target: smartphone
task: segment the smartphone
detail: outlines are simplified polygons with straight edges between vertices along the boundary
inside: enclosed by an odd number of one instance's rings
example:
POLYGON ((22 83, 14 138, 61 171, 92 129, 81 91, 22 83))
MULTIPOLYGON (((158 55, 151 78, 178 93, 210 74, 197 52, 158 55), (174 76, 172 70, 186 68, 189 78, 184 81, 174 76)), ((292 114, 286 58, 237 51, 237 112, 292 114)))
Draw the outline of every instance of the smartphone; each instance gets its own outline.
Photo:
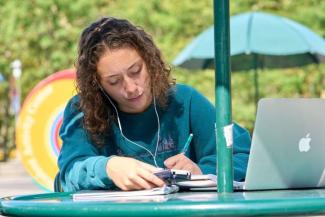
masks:
POLYGON ((162 169, 162 170, 155 173, 153 174, 167 182, 172 184, 178 182, 176 181, 181 181, 190 180, 191 178, 191 173, 188 171, 184 170, 166 169, 162 169))
POLYGON ((179 180, 191 180, 191 172, 190 172, 186 170, 182 170, 170 169, 171 172, 174 179, 179 180))

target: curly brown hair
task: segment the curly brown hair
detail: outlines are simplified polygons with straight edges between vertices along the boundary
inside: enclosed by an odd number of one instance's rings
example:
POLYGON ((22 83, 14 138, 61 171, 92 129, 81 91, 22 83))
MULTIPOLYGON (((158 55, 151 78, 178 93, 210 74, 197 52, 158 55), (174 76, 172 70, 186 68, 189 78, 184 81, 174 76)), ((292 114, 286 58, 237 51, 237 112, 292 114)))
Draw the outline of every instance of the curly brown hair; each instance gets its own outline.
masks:
POLYGON ((158 105, 162 108, 166 106, 168 97, 168 92, 175 83, 170 74, 171 70, 169 66, 165 62, 160 51, 154 43, 152 37, 139 27, 135 26, 125 19, 119 19, 111 17, 104 17, 85 28, 81 35, 78 47, 78 58, 76 62, 76 66, 77 76, 76 80, 77 86, 77 91, 80 101, 80 109, 84 114, 84 120, 83 124, 91 140, 99 147, 103 147, 105 138, 109 135, 109 130, 113 122, 116 121, 116 115, 110 103, 108 102, 99 86, 99 78, 97 70, 97 64, 100 58, 107 49, 118 49, 127 47, 134 48, 143 59, 147 67, 150 78, 150 82, 153 94, 157 101, 158 105))

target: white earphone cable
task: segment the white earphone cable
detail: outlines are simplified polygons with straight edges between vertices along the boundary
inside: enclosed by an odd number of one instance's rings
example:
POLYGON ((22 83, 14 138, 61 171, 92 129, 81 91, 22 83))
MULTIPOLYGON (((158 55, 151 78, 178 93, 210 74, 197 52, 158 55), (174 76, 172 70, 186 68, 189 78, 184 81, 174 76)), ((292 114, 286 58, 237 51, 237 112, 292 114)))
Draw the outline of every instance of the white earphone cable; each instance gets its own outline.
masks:
POLYGON ((109 101, 113 107, 116 113, 117 117, 118 124, 122 137, 129 142, 147 151, 152 157, 154 161, 155 166, 158 167, 159 167, 156 161, 156 159, 158 148, 160 137, 160 121, 156 106, 156 101, 155 97, 153 97, 155 113, 156 114, 158 127, 157 128, 157 141, 154 155, 150 150, 143 146, 127 138, 124 134, 122 128, 121 122, 120 120, 118 111, 116 107, 108 95, 104 90, 100 84, 99 86, 101 90, 109 101))

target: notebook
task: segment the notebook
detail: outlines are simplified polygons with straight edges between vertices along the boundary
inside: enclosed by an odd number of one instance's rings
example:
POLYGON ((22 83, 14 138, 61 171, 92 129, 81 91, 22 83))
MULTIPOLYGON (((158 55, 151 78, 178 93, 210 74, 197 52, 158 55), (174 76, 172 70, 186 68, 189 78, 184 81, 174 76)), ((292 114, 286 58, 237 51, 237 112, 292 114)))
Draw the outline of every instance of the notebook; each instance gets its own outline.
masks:
MULTIPOLYGON (((201 175, 191 175, 191 180, 179 181, 176 183, 178 187, 182 190, 197 191, 217 191, 217 176, 213 174, 205 174, 201 175)), ((243 182, 241 182, 233 181, 233 187, 236 191, 237 190, 243 189, 243 182)))
MULTIPOLYGON (((166 185, 164 186, 146 190, 120 191, 118 190, 94 190, 80 191, 72 195, 74 201, 126 201, 161 201, 167 198, 163 196, 178 192, 180 190, 198 190, 202 189, 207 190, 212 190, 216 189, 217 176, 212 174, 200 175, 193 175, 188 171, 182 170, 168 170, 168 174, 172 174, 175 180, 172 184, 166 185), (172 172, 177 171, 177 178, 172 172), (183 175, 186 174, 186 176, 183 175)), ((162 173, 159 175, 164 175, 167 173, 162 173)))
POLYGON ((117 191, 119 190, 114 191, 104 190, 90 190, 80 191, 76 193, 73 194, 72 197, 74 201, 119 201, 127 199, 128 200, 136 201, 139 200, 152 199, 156 200, 164 197, 161 196, 171 194, 179 191, 179 187, 175 185, 170 185, 168 186, 166 185, 162 187, 158 187, 146 190, 123 191, 117 191))
POLYGON ((246 190, 273 189, 285 189, 316 188, 325 187, 325 99, 263 99, 259 101, 249 160, 244 188, 246 190))

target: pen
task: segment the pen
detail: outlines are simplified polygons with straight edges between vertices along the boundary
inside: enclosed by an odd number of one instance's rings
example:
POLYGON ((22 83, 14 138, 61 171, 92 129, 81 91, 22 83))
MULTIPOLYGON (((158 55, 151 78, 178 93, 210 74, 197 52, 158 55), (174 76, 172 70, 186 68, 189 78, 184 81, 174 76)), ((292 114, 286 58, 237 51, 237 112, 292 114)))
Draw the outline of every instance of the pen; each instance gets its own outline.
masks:
POLYGON ((193 137, 193 135, 191 132, 181 152, 182 153, 186 154, 184 153, 187 151, 193 137))

